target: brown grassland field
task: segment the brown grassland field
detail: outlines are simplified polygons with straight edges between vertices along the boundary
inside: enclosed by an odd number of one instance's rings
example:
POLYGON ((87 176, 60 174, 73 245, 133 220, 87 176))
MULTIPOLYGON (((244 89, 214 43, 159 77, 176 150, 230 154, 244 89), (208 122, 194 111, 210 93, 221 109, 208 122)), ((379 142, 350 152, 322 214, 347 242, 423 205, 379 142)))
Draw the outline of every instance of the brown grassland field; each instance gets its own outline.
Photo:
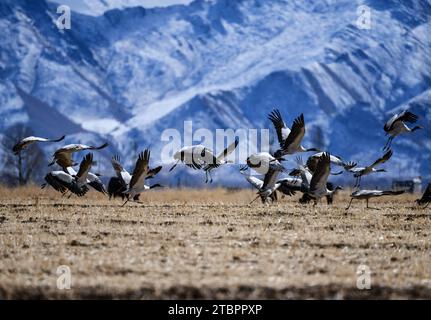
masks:
POLYGON ((121 200, 109 200, 91 190, 86 198, 63 197, 51 190, 45 191, 30 187, 18 189, 0 189, 0 299, 70 299, 292 299, 368 299, 431 298, 431 213, 429 209, 419 210, 413 202, 419 195, 407 195, 370 200, 370 205, 378 209, 366 210, 364 201, 356 201, 349 212, 344 211, 349 199, 347 192, 337 195, 333 207, 328 207, 323 200, 316 209, 311 205, 303 206, 297 202, 298 196, 281 199, 278 204, 264 205, 257 202, 249 204, 256 194, 250 190, 173 190, 151 191, 141 195, 142 204, 130 203, 123 208, 121 200), (57 290, 57 268, 61 265, 70 266, 72 283, 70 290, 57 290), (371 290, 357 289, 357 269, 363 263, 371 269, 371 290))

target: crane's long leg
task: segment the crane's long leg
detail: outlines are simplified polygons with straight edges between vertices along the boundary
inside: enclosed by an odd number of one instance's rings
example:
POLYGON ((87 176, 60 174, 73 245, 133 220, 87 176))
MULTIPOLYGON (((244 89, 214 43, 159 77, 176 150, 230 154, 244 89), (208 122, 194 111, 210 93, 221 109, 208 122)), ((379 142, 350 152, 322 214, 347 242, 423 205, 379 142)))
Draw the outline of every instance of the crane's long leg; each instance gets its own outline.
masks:
POLYGON ((394 137, 391 137, 390 140, 390 142, 387 148, 388 151, 390 148, 391 148, 394 137))
POLYGON ((366 209, 367 207, 367 209, 380 210, 379 208, 375 208, 369 207, 369 199, 366 199, 367 205, 366 209))
POLYGON ((384 147, 383 150, 386 150, 388 146, 391 139, 391 137, 388 137, 388 138, 384 147))
POLYGON ((122 206, 123 207, 129 202, 130 198, 128 198, 122 206))
POLYGON ((357 188, 359 189, 361 184, 362 178, 362 176, 359 176, 358 179, 357 188))
POLYGON ((272 195, 271 194, 273 202, 278 202, 278 198, 277 191, 274 191, 272 195))
POLYGON ((180 160, 176 160, 178 161, 173 165, 169 171, 170 172, 179 164, 180 160))
POLYGON ((385 151, 390 149, 390 148, 392 144, 392 142, 394 138, 393 136, 390 136, 388 139, 386 144, 383 150, 385 151))
POLYGON ((356 178, 356 182, 355 183, 354 188, 359 188, 361 176, 357 176, 356 178))
POLYGON ((422 209, 425 209, 429 206, 430 202, 426 203, 428 204, 422 209))
POLYGON ((349 210, 354 199, 355 198, 351 198, 351 199, 347 208, 346 209, 347 212, 349 210))
POLYGON ((333 205, 334 204, 335 196, 335 194, 333 194, 329 196, 329 201, 330 203, 328 204, 333 205))
POLYGON ((252 202, 251 201, 249 205, 250 205, 256 201, 257 199, 261 197, 261 195, 258 195, 252 202))

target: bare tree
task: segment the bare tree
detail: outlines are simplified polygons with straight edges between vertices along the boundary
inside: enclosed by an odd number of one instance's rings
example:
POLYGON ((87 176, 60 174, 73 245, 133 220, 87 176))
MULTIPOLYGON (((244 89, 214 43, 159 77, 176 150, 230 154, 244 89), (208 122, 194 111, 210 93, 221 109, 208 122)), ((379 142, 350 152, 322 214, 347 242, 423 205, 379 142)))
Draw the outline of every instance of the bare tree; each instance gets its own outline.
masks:
POLYGON ((30 182, 34 181, 41 176, 46 162, 45 156, 43 152, 37 144, 30 145, 27 149, 22 151, 16 156, 12 151, 13 146, 22 139, 33 134, 31 129, 24 124, 19 123, 8 128, 4 133, 1 142, 1 147, 3 155, 3 163, 4 165, 1 174, 2 181, 6 184, 14 186, 21 185, 19 186, 25 185, 30 182))

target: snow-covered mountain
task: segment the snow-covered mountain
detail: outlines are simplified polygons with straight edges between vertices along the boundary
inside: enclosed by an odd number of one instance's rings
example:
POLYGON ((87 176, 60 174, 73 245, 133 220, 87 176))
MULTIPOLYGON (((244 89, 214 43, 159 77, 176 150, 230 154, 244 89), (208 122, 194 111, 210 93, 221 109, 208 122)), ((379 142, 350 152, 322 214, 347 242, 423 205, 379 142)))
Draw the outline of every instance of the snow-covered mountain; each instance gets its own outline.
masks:
MULTIPOLYGON (((112 153, 119 151, 132 167, 136 150, 151 146, 154 159, 158 160, 161 148, 167 143, 161 141, 161 134, 167 127, 183 131, 183 121, 193 121, 193 129, 207 128, 213 131, 219 128, 271 128, 267 115, 275 106, 280 109, 289 125, 300 113, 304 112, 308 130, 305 144, 312 144, 312 132, 318 127, 323 131, 327 149, 333 153, 364 164, 378 157, 386 140, 382 127, 385 120, 396 110, 408 108, 421 116, 421 124, 427 128, 410 136, 398 137, 393 146, 395 154, 388 167, 392 176, 430 175, 431 145, 431 1, 359 1, 215 0, 211 1, 197 0, 189 4, 150 9, 131 7, 110 10, 99 16, 72 13, 72 30, 60 30, 55 26, 57 4, 30 0, 1 0, 0 9, 0 131, 17 122, 27 122, 36 134, 52 136, 67 134, 67 142, 99 143, 108 139, 112 146, 98 155, 104 173, 111 173, 109 158, 112 153), (371 30, 356 27, 358 7, 364 4, 371 8, 371 30)), ((242 177, 235 174, 227 176, 225 168, 215 175, 215 182, 228 180, 233 183, 242 177)), ((54 146, 47 146, 48 153, 54 146)))
POLYGON ((85 14, 89 15, 96 16, 100 15, 109 10, 116 9, 122 9, 130 7, 141 6, 147 8, 161 7, 165 7, 173 5, 184 4, 189 4, 193 0, 90 0, 92 1, 84 0, 51 0, 59 5, 68 5, 73 10, 85 14))

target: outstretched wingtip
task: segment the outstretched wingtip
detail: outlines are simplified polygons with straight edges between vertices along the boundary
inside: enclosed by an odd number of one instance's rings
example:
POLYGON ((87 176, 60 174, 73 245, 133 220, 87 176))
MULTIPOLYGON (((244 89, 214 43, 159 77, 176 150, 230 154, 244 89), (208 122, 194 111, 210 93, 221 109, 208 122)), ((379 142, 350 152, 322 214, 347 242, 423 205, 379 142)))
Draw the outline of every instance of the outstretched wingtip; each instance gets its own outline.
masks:
POLYGON ((84 156, 84 160, 86 161, 93 162, 93 153, 89 152, 91 153, 89 153, 84 156))
POLYGON ((270 111, 269 115, 279 115, 280 113, 279 109, 277 108, 273 108, 271 112, 270 111))
POLYGON ((268 119, 274 123, 275 122, 282 120, 281 113, 279 109, 278 108, 274 108, 268 115, 268 119))
POLYGON ((145 160, 149 161, 151 152, 150 151, 149 149, 145 149, 143 155, 145 160))

